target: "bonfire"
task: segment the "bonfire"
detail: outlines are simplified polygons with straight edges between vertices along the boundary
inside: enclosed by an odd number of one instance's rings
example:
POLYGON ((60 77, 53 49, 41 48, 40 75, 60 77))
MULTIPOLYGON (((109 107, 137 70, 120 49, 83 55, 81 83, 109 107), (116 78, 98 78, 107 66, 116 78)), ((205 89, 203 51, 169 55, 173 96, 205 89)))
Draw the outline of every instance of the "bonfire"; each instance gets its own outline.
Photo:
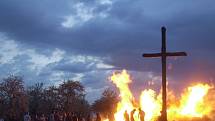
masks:
MULTIPOLYGON (((188 87, 182 92, 180 97, 176 97, 171 89, 168 89, 168 93, 167 91, 168 96, 167 103, 168 107, 167 111, 168 117, 168 121, 215 121, 214 115, 214 98, 215 100, 214 86, 210 84, 204 83, 198 83, 196 84, 192 84, 188 87)), ((116 73, 114 72, 110 79, 116 86, 119 90, 119 94, 120 100, 117 105, 117 111, 114 115, 115 121, 124 121, 124 112, 126 111, 130 112, 134 109, 138 109, 141 108, 145 113, 145 121, 157 121, 161 114, 162 103, 162 99, 161 92, 162 90, 158 93, 152 89, 146 89, 141 92, 140 98, 139 102, 135 101, 135 99, 130 89, 129 88, 129 84, 132 83, 130 76, 126 70, 121 71, 123 72, 118 72, 116 73)), ((136 110, 134 114, 134 120, 136 121, 140 121, 138 114, 139 114, 138 110, 136 110)), ((108 119, 104 119, 103 121, 108 121, 108 119)))

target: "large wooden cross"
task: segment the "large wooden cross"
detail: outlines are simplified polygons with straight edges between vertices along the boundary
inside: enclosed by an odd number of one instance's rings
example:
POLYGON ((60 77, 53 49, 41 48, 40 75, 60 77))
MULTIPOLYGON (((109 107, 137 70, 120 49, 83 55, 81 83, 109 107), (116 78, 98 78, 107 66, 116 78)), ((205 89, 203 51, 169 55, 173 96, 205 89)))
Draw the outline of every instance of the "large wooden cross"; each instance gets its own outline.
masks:
POLYGON ((167 97, 166 92, 166 58, 169 56, 186 56, 188 55, 184 52, 166 52, 166 28, 164 27, 161 28, 162 36, 162 44, 161 53, 155 53, 147 54, 143 54, 143 57, 161 57, 162 67, 162 113, 161 115, 162 121, 167 121, 167 113, 166 98, 167 97))

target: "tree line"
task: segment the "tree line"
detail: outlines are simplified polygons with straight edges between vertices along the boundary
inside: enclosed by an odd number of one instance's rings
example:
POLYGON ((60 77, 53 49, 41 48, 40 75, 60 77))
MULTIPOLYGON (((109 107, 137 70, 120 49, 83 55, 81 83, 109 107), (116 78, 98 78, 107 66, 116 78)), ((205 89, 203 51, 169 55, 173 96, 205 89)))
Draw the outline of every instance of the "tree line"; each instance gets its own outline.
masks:
POLYGON ((42 83, 37 83, 31 86, 26 87, 23 78, 20 76, 11 75, 5 78, 0 81, 0 116, 7 120, 8 119, 13 119, 22 120, 25 112, 29 112, 31 114, 49 114, 53 111, 76 112, 80 112, 84 114, 88 114, 92 112, 97 112, 101 113, 105 117, 112 118, 115 111, 116 103, 117 105, 118 100, 116 92, 110 89, 106 89, 102 94, 101 98, 97 100, 92 104, 89 104, 85 97, 86 95, 85 87, 78 81, 68 80, 64 81, 57 86, 46 86, 42 83))

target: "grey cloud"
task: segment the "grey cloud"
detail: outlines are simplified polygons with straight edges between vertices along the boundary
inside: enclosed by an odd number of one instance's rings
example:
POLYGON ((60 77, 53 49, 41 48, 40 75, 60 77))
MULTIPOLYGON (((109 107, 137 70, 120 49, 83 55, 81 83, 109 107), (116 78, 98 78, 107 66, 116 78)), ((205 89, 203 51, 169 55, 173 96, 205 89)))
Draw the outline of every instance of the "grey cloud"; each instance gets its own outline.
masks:
POLYGON ((94 69, 96 69, 95 64, 84 63, 80 62, 69 63, 65 63, 61 61, 61 62, 57 64, 59 65, 57 65, 52 69, 56 70, 68 72, 75 73, 82 73, 86 72, 91 71, 94 69))
MULTIPOLYGON (((203 1, 199 0, 193 1, 174 1, 168 0, 157 2, 159 1, 143 1, 139 0, 135 1, 129 0, 119 0, 114 2, 106 18, 94 18, 88 21, 81 26, 75 27, 70 29, 66 29, 61 26, 61 22, 64 20, 63 17, 75 13, 71 7, 75 2, 52 1, 47 0, 43 2, 34 1, 33 3, 28 1, 21 1, 4 0, 0 2, 0 14, 2 19, 0 19, 0 31, 4 33, 9 37, 14 39, 29 46, 43 49, 50 48, 60 48, 70 53, 103 57, 109 57, 109 60, 104 59, 104 63, 112 65, 118 69, 125 69, 137 71, 153 71, 159 74, 160 70, 160 59, 145 59, 141 57, 143 52, 155 52, 160 51, 160 27, 166 24, 168 31, 167 41, 168 51, 187 51, 190 56, 180 61, 169 61, 175 65, 174 67, 177 71, 169 72, 173 77, 182 73, 185 79, 192 70, 192 66, 198 68, 199 64, 195 64, 199 61, 205 59, 203 66, 206 74, 210 70, 210 76, 214 76, 214 66, 213 62, 215 58, 212 57, 214 49, 213 45, 215 44, 214 39, 215 37, 213 33, 215 29, 213 22, 215 18, 214 15, 214 7, 212 7, 215 1, 209 0, 203 1)), ((61 62, 50 68, 51 68, 57 71, 80 73, 86 73, 95 69, 94 66, 86 68, 88 64, 82 63, 76 63, 72 64, 65 62, 61 62)), ((87 74, 84 80, 91 80, 92 84, 97 84, 94 80, 94 75, 87 74)), ((101 6, 97 5, 98 8, 93 12, 98 12, 107 9, 107 6, 101 6)), ((91 2, 83 1, 81 2, 86 2, 86 5, 94 6, 95 1, 91 2)), ((99 76, 97 80, 102 79, 99 76)))
POLYGON ((89 73, 84 73, 84 75, 81 79, 81 82, 88 87, 90 87, 94 89, 97 89, 102 88, 106 86, 110 85, 110 81, 108 77, 111 76, 111 71, 100 71, 94 70, 96 71, 87 72, 89 73))

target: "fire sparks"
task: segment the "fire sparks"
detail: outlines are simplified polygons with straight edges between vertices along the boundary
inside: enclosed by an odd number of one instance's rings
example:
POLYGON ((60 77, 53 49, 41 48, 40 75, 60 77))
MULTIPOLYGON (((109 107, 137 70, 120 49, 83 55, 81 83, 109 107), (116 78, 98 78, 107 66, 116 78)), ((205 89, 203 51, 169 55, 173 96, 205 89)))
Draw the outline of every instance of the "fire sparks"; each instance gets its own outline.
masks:
MULTIPOLYGON (((126 110, 131 117, 130 112, 134 109, 136 109, 141 108, 145 113, 145 121, 156 121, 160 114, 162 102, 161 99, 161 92, 160 94, 156 94, 156 93, 153 89, 143 90, 141 93, 139 102, 135 102, 135 100, 130 89, 129 88, 129 83, 133 83, 129 75, 126 70, 121 71, 123 72, 113 73, 113 74, 110 79, 116 86, 119 89, 120 95, 119 94, 120 100, 117 106, 117 111, 114 116, 115 120, 116 121, 124 121, 124 114, 126 110)), ((212 112, 213 109, 205 103, 204 102, 205 97, 209 95, 208 94, 209 90, 213 88, 213 86, 206 84, 202 84, 200 83, 193 86, 187 88, 182 94, 180 98, 180 99, 175 98, 174 93, 171 92, 173 91, 168 90, 168 98, 172 98, 168 100, 168 111, 167 109, 168 116, 168 120, 183 120, 182 118, 202 117, 212 112)), ((140 121, 138 114, 138 110, 136 110, 133 117, 135 121, 140 121)))

